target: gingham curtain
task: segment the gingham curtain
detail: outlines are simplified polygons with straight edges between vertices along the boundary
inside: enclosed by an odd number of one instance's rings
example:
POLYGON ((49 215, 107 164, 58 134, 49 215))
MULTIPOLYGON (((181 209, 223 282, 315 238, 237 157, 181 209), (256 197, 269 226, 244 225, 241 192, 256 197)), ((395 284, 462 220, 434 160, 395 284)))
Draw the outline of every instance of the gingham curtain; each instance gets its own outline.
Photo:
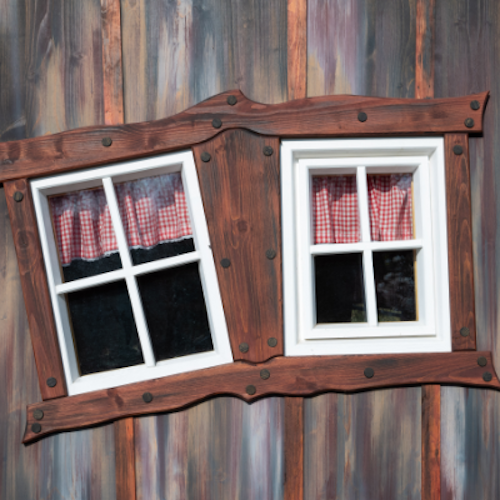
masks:
MULTIPOLYGON (((360 228, 357 191, 355 176, 319 176, 313 178, 312 201, 313 229, 315 244, 330 243, 354 243, 360 241, 360 228)), ((372 241, 387 241, 412 239, 411 174, 398 174, 394 175, 368 175, 368 198, 371 234, 372 241)))
MULTIPOLYGON (((180 173, 175 173, 161 176, 152 177, 115 185, 123 225, 130 248, 149 248, 161 243, 178 240, 192 236, 192 231, 180 173)), ((74 259, 95 260, 118 250, 117 244, 103 188, 80 191, 50 198, 50 206, 62 266, 69 265, 74 259)))

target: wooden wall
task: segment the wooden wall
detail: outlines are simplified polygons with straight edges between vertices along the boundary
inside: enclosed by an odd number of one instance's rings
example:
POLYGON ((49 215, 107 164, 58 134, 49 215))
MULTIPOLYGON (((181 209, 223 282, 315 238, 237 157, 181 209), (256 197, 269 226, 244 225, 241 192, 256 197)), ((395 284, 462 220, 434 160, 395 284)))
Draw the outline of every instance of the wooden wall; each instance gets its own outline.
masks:
MULTIPOLYGON (((492 90, 486 114, 484 137, 471 138, 471 159, 477 335, 478 349, 491 350, 500 367, 500 344, 497 340, 500 261, 495 248, 500 245, 500 208, 500 169, 496 168, 499 156, 500 98, 499 36, 500 4, 492 0, 120 0, 0 0, 0 139, 4 141, 41 135, 93 124, 143 121, 170 116, 222 90, 239 87, 251 99, 271 104, 293 97, 346 93, 377 96, 407 97, 431 95, 422 91, 422 66, 437 98, 492 90), (429 25, 423 36, 424 50, 417 43, 417 24, 425 14, 429 25), (110 28, 121 13, 118 33, 110 28)), ((500 498, 500 395, 493 391, 441 387, 441 495, 430 496, 421 484, 422 390, 418 387, 351 394, 326 394, 307 399, 304 404, 304 499, 489 499, 500 498)), ((270 499, 295 498, 285 487, 285 399, 274 397, 248 405, 236 398, 218 398, 172 414, 138 418, 133 421, 137 499, 270 499)), ((49 437, 25 448, 21 443, 27 403, 41 400, 8 218, 3 193, 0 197, 0 455, 0 499, 122 499, 115 486, 115 426, 111 425, 49 437)))

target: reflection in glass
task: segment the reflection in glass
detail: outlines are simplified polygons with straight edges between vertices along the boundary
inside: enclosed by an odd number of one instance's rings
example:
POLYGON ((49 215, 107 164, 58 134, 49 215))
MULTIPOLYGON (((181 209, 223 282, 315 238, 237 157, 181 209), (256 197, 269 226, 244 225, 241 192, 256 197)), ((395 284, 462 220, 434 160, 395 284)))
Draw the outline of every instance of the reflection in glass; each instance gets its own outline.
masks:
POLYGON ((149 274, 142 275, 137 277, 139 288, 155 356, 157 361, 202 352, 214 350, 199 273, 198 262, 179 267, 172 268, 149 274))
POLYGON ((74 292, 67 294, 67 302, 73 329, 74 340, 80 369, 82 375, 136 365, 144 362, 125 281, 120 281, 93 288, 74 292))
POLYGON ((362 253, 354 254, 337 254, 314 257, 315 273, 316 311, 317 323, 344 323, 367 322, 363 282, 362 253))
POLYGON ((401 251, 377 252, 373 252, 373 259, 376 289, 378 316, 378 322, 409 321, 414 321, 417 319, 415 286, 415 250, 399 250, 401 251))

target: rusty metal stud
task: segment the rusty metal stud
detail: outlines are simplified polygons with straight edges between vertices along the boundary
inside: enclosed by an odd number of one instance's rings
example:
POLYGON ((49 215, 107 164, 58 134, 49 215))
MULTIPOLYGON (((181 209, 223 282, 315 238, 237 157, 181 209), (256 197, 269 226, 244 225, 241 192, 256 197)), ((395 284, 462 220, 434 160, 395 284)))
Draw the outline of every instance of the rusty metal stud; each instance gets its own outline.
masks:
POLYGON ((487 364, 487 359, 484 357, 482 356, 477 359, 478 366, 485 367, 487 364))
POLYGON ((361 122, 365 122, 367 119, 367 114, 364 112, 360 112, 358 115, 358 120, 361 122))
POLYGON ((467 118, 464 123, 466 127, 471 128, 474 126, 474 120, 471 118, 467 118))
POLYGON ((239 346, 239 348, 240 352, 245 353, 247 353, 249 350, 249 344, 247 343, 241 343, 239 346))
POLYGON ((209 162, 211 158, 211 155, 207 152, 203 152, 201 155, 201 160, 204 162, 209 162))
POLYGON ((492 379, 493 378, 491 373, 489 372, 484 372, 483 375, 483 380, 486 382, 490 382, 492 379))
POLYGON ((278 342, 276 338, 274 337, 270 337, 267 342, 270 347, 276 347, 278 342))
POLYGON ((107 147, 111 146, 112 142, 112 139, 109 137, 104 137, 101 142, 103 146, 107 147))
POLYGON ((37 420, 42 420, 44 416, 44 412, 40 409, 35 409, 33 412, 33 417, 37 420))
POLYGON ((23 200, 24 196, 24 194, 22 192, 18 191, 16 191, 13 196, 13 199, 17 202, 21 202, 23 200))
POLYGON ((57 380, 53 377, 49 377, 46 382, 48 386, 52 388, 56 386, 57 382, 57 380))
POLYGON ((231 264, 230 260, 227 258, 225 258, 221 260, 220 263, 223 268, 229 268, 231 264))
POLYGON ((463 150, 462 146, 458 145, 456 145, 453 147, 453 151, 455 155, 459 155, 463 154, 463 150))
POLYGON ((275 250, 273 249, 267 249, 265 253, 266 257, 270 260, 273 260, 276 256, 277 254, 275 250))
POLYGON ((248 385, 246 388, 246 390, 247 394, 252 395, 254 395, 256 392, 256 387, 253 385, 248 385))
POLYGON ((475 100, 473 100, 472 102, 471 100, 470 106, 472 110, 478 110, 480 109, 480 105, 479 101, 475 100))
POLYGON ((227 103, 232 106, 236 104, 237 103, 237 99, 236 96, 232 95, 231 95, 227 97, 227 103))
POLYGON ((271 156, 274 152, 273 148, 270 146, 265 146, 263 149, 263 154, 266 156, 271 156))
POLYGON ((37 434, 41 432, 42 428, 40 424, 38 423, 33 423, 31 427, 32 432, 37 434))
POLYGON ((153 395, 149 392, 145 392, 142 397, 145 403, 149 403, 152 402, 153 398, 153 395))
POLYGON ((260 375, 261 379, 266 380, 270 378, 270 374, 269 370, 265 369, 263 369, 260 371, 260 375))
POLYGON ((470 335, 470 331, 469 328, 465 327, 462 327, 460 330, 460 335, 464 337, 468 337, 470 335))
POLYGON ((371 368, 369 367, 364 370, 364 374, 366 378, 372 378, 374 375, 374 370, 371 368))
POLYGON ((222 126, 222 122, 220 118, 214 118, 212 121, 212 126, 217 129, 221 127, 222 126))

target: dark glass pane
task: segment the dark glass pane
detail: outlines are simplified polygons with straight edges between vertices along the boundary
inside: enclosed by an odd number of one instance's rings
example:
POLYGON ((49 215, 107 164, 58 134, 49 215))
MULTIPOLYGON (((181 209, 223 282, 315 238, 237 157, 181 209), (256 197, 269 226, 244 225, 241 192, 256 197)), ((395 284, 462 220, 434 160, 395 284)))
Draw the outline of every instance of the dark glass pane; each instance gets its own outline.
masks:
POLYGON ((336 255, 315 256, 315 282, 317 323, 337 323, 366 322, 366 315, 363 280, 362 261, 362 254, 336 254, 336 255))
POLYGON ((155 356, 158 361, 190 354, 214 350, 213 346, 197 262, 186 265, 140 276, 137 279, 155 356))
POLYGON ((62 268, 65 282, 71 281, 103 273, 121 269, 121 260, 118 253, 113 253, 113 254, 96 259, 97 260, 88 261, 80 259, 73 260, 70 264, 62 268))
POLYGON ((378 322, 401 321, 416 321, 416 315, 415 279, 414 264, 414 250, 408 250, 406 251, 374 252, 373 257, 375 279, 377 299, 378 317, 378 322))
POLYGON ((195 250, 193 238, 186 239, 174 242, 168 242, 159 244, 149 249, 145 249, 141 248, 131 249, 131 253, 133 264, 136 265, 157 260, 182 254, 192 252, 195 250))
POLYGON ((82 375, 136 365, 144 362, 129 298, 124 280, 100 286, 71 293, 67 295, 68 306, 73 327, 73 331, 80 371, 82 375))

